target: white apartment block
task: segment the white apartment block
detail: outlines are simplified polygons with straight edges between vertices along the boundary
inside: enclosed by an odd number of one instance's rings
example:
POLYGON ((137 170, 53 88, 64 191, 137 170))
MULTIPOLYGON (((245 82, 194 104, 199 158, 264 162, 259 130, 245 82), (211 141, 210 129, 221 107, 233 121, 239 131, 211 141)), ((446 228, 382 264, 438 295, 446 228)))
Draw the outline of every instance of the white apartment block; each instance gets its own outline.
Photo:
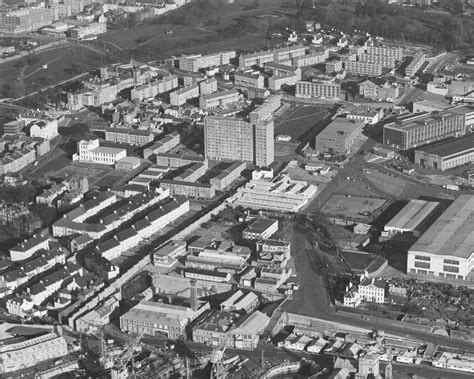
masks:
POLYGON ((193 84, 179 89, 170 93, 170 104, 175 106, 179 106, 184 104, 190 99, 196 98, 199 97, 200 91, 199 85, 197 84, 193 84))
POLYGON ((232 90, 228 90, 214 93, 205 95, 199 98, 199 108, 204 109, 222 108, 226 108, 240 101, 241 97, 240 93, 236 89, 232 90))
POLYGON ((403 57, 403 49, 401 48, 396 47, 380 46, 369 46, 365 48, 366 54, 373 55, 382 56, 393 57, 396 61, 401 61, 403 57))
POLYGON ((298 57, 306 55, 306 47, 301 45, 292 46, 284 47, 278 49, 272 50, 268 50, 247 54, 243 54, 239 56, 239 67, 242 69, 250 68, 255 65, 258 66, 263 67, 264 64, 268 62, 286 62, 298 57))
POLYGON ((411 77, 415 75, 420 69, 422 67, 426 60, 426 56, 423 52, 414 56, 413 59, 408 65, 405 69, 405 73, 407 77, 411 77))
POLYGON ((348 73, 365 76, 378 76, 382 75, 382 68, 383 68, 381 64, 377 64, 358 61, 359 62, 353 61, 346 61, 345 64, 345 69, 348 73))
POLYGON ((136 87, 131 90, 131 96, 132 100, 136 99, 141 100, 148 98, 154 97, 158 95, 172 90, 178 87, 178 80, 177 76, 170 75, 158 80, 154 81, 147 84, 141 85, 136 87))
POLYGON ((83 39, 89 37, 94 36, 108 32, 107 31, 107 24, 105 23, 92 23, 87 25, 78 27, 73 29, 71 29, 70 34, 71 32, 71 37, 77 39, 83 39))
POLYGON ((317 98, 335 100, 340 100, 341 90, 340 84, 331 81, 323 82, 316 82, 298 81, 296 83, 295 96, 305 98, 317 98))
POLYGON ((231 59, 236 57, 236 51, 225 51, 219 53, 203 55, 199 54, 193 55, 183 56, 179 58, 179 68, 187 71, 196 72, 202 69, 215 66, 219 66, 229 64, 231 59))

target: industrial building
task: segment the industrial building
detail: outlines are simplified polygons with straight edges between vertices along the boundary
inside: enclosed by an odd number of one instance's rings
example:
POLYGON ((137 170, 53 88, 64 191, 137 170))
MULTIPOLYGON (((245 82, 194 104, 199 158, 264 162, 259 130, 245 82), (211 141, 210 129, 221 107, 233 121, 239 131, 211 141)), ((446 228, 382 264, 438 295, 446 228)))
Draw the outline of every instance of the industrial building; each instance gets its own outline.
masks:
POLYGON ((349 120, 345 118, 335 118, 332 122, 323 129, 315 138, 315 148, 318 153, 331 152, 340 155, 344 155, 348 153, 356 140, 362 133, 364 122, 349 120))
POLYGON ((399 117, 393 122, 384 125, 383 132, 383 144, 405 150, 433 142, 445 138, 452 136, 458 137, 466 132, 466 115, 472 113, 467 109, 462 109, 466 107, 461 106, 448 109, 444 111, 427 113, 411 114, 399 117))
MULTIPOLYGON (((47 332, 35 337, 27 339, 23 338, 9 338, 5 339, 5 336, 9 336, 8 332, 2 330, 2 343, 0 346, 0 375, 4 375, 8 376, 7 373, 34 366, 44 361, 62 357, 68 354, 68 349, 67 342, 61 334, 54 331, 47 332)), ((13 324, 11 329, 14 329, 13 324)))
POLYGON ((244 161, 253 163, 259 166, 269 166, 274 160, 274 124, 272 120, 254 123, 238 118, 232 118, 217 116, 210 116, 205 118, 204 125, 205 153, 206 158, 211 160, 234 161, 244 161))
POLYGON ((415 150, 415 163, 428 168, 443 171, 470 163, 474 161, 474 134, 468 134, 468 135, 455 139, 440 142, 430 146, 423 147, 420 149, 415 150))
POLYGON ((182 338, 186 336, 185 327, 194 320, 207 309, 209 309, 209 303, 197 303, 188 308, 183 306, 147 301, 142 301, 120 317, 120 328, 123 332, 142 333, 153 336, 161 336, 165 335, 171 339, 182 338))
POLYGON ((271 237, 275 233, 278 231, 278 220, 275 220, 263 218, 258 218, 247 227, 242 233, 243 238, 249 240, 256 240, 267 239, 271 237))
POLYGON ((409 233, 418 238, 420 235, 426 228, 436 214, 440 204, 439 202, 433 202, 421 200, 410 200, 406 206, 384 226, 384 231, 382 232, 382 236, 389 236, 394 234, 409 233))
POLYGON ((289 177, 285 176, 272 181, 264 180, 252 180, 243 187, 240 187, 234 195, 227 200, 229 204, 255 209, 265 209, 286 212, 297 212, 305 206, 315 195, 317 191, 317 187, 304 181, 292 181, 289 177))
POLYGON ((234 293, 227 299, 220 304, 221 311, 238 312, 252 313, 256 309, 259 304, 259 300, 257 295, 253 292, 249 292, 245 293, 239 290, 234 293))
POLYGON ((209 311, 204 316, 193 328, 193 341, 203 343, 211 346, 215 346, 242 349, 253 349, 257 348, 259 340, 269 321, 269 317, 259 311, 240 317, 230 312, 224 311, 209 311))
POLYGON ((473 248, 474 244, 474 195, 463 194, 458 197, 408 251, 407 264, 407 273, 430 277, 434 277, 448 281, 452 279, 465 280, 473 280, 474 254, 473 248))

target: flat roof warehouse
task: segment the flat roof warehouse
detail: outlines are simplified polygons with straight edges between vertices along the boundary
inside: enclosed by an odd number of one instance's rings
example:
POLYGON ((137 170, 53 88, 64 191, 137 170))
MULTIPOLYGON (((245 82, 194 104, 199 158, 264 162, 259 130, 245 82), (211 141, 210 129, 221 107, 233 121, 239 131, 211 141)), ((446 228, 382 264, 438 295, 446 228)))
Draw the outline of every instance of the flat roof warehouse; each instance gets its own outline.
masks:
POLYGON ((474 253, 474 196, 470 195, 460 195, 423 235, 420 238, 409 250, 413 252, 424 252, 437 255, 441 255, 452 256, 467 259, 474 253))
POLYGON ((466 136, 451 140, 438 143, 433 145, 418 149, 418 150, 426 153, 431 154, 437 155, 441 157, 448 157, 462 152, 466 152, 470 150, 474 151, 474 134, 468 134, 466 136))

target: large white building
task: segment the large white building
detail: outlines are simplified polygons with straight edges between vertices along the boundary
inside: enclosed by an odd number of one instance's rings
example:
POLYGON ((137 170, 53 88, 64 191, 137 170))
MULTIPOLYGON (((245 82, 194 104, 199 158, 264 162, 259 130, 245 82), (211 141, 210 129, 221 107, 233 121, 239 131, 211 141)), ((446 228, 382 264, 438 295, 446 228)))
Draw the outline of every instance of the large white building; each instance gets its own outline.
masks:
POLYGON ((361 300, 369 302, 384 303, 385 296, 386 282, 381 279, 371 278, 367 278, 362 280, 358 286, 358 290, 361 300))
POLYGON ((32 137, 37 137, 45 139, 50 140, 54 138, 59 135, 58 130, 58 123, 56 119, 44 119, 40 120, 31 120, 31 123, 29 125, 29 135, 32 137))
POLYGON ((76 39, 80 39, 89 38, 93 36, 107 32, 107 24, 105 23, 93 23, 86 25, 77 27, 71 30, 71 37, 76 39))
POLYGON ((413 274, 419 274, 440 279, 474 280, 472 276, 474 264, 474 195, 463 194, 458 197, 408 251, 407 264, 407 272, 413 274))
POLYGON ((46 360, 62 357, 68 354, 68 349, 66 340, 60 335, 53 332, 36 337, 8 344, 0 345, 0 377, 7 373, 34 366, 46 360))
POLYGON ((73 161, 111 165, 115 164, 120 160, 126 157, 126 149, 106 147, 100 146, 99 139, 93 140, 82 140, 77 143, 77 153, 73 155, 73 161))
POLYGON ((241 187, 237 190, 236 194, 229 198, 228 202, 237 206, 241 206, 256 209, 265 209, 286 212, 297 212, 307 204, 315 195, 317 191, 317 187, 304 181, 294 181, 287 176, 283 176, 272 181, 264 180, 252 180, 243 187, 241 187))

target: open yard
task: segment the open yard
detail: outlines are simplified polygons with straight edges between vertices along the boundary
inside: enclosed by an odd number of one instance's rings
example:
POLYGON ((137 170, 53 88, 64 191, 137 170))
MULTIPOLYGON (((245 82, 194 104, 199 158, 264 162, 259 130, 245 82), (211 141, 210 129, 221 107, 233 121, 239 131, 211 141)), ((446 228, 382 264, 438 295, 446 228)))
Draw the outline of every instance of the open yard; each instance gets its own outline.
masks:
POLYGON ((364 197, 358 197, 354 196, 348 197, 341 195, 334 195, 323 205, 321 212, 333 215, 343 215, 349 218, 352 217, 358 217, 366 215, 368 213, 374 213, 386 203, 385 199, 370 198, 364 197))

